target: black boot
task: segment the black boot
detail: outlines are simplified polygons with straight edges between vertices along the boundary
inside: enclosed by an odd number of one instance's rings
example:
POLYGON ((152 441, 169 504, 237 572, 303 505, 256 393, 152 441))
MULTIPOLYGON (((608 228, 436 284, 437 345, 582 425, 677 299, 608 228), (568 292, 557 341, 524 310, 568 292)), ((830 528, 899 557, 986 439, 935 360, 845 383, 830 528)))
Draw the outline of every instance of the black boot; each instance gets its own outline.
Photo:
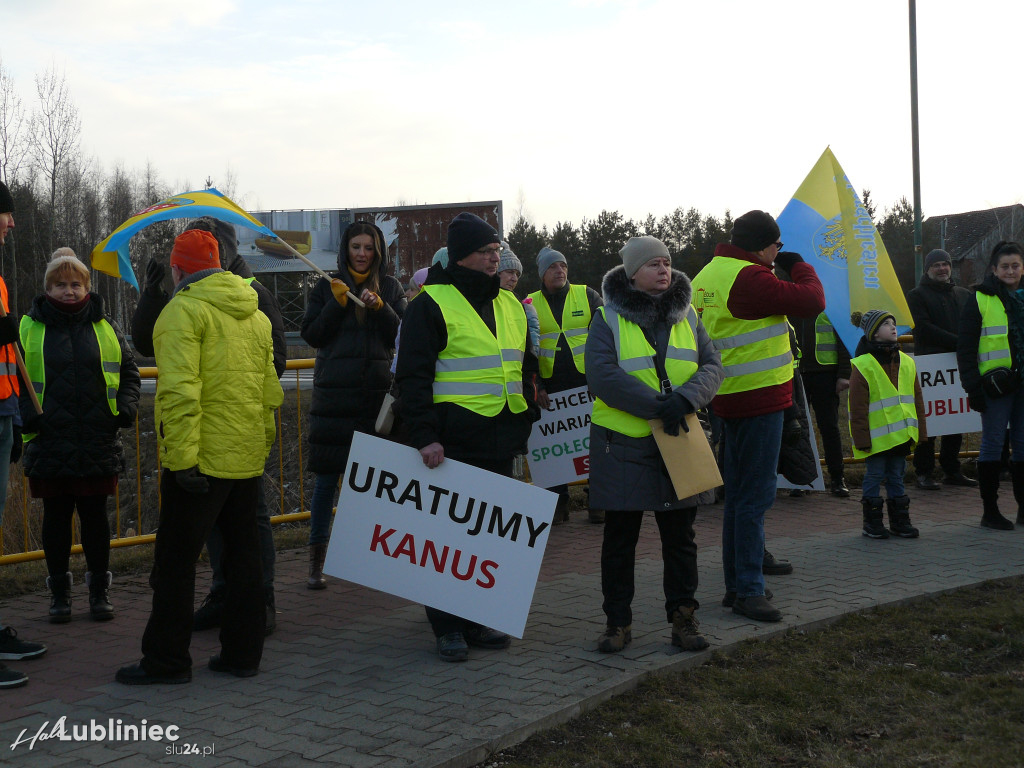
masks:
POLYGON ((108 620, 114 618, 114 609, 109 600, 108 593, 112 580, 112 574, 109 570, 98 578, 91 572, 86 572, 86 583, 89 589, 90 616, 96 620, 108 620))
POLYGON ((310 571, 307 586, 308 589, 319 590, 326 588, 326 582, 324 576, 323 571, 327 550, 327 543, 310 545, 310 571))
POLYGON ((877 539, 885 539, 889 538, 889 532, 885 527, 883 523, 883 499, 879 497, 862 498, 863 518, 863 529, 862 534, 866 537, 877 539))
POLYGON ((980 496, 983 502, 983 515, 980 526, 998 530, 1014 530, 1014 524, 1000 513, 997 503, 1001 465, 997 460, 977 463, 980 496))
POLYGON ((49 612, 49 622, 54 623, 68 623, 71 619, 71 602, 70 589, 72 585, 72 575, 69 571, 64 574, 54 574, 47 577, 46 583, 51 592, 51 600, 49 612))
POLYGON ((1016 523, 1019 525, 1024 525, 1024 462, 1011 462, 1011 468, 1014 496, 1017 503, 1017 508, 1016 523))
POLYGON ((908 496, 904 495, 887 499, 886 504, 888 509, 889 529, 893 535, 903 538, 918 538, 919 530, 911 525, 909 513, 910 500, 908 496))

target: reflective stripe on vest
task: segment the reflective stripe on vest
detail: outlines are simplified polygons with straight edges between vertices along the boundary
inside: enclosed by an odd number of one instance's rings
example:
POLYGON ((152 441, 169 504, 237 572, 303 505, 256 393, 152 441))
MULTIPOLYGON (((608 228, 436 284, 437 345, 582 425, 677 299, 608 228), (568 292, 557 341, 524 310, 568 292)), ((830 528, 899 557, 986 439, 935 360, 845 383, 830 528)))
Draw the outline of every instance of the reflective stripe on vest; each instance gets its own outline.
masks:
MULTIPOLYGON (((4 400, 14 395, 18 395, 20 391, 15 354, 15 348, 13 344, 8 344, 0 347, 0 400, 4 400)), ((0 298, 5 312, 9 312, 8 295, 6 285, 0 277, 0 298)))
POLYGON ((433 403, 446 402, 456 404, 483 416, 497 416, 507 404, 512 413, 524 412, 527 407, 522 385, 522 369, 527 333, 527 323, 522 304, 509 291, 500 291, 493 303, 497 335, 492 334, 484 321, 456 287, 449 285, 431 285, 423 287, 441 309, 447 332, 447 345, 440 353, 435 365, 435 380, 433 386, 433 403))
POLYGON ((694 303, 715 346, 720 352, 725 375, 718 394, 728 394, 752 390, 785 383, 791 380, 793 375, 793 356, 790 345, 788 322, 783 315, 775 315, 755 320, 743 320, 733 317, 728 309, 728 299, 735 280, 741 270, 752 265, 750 262, 728 257, 717 256, 693 279, 694 303))
POLYGON ((994 369, 1001 367, 1010 368, 1012 363, 1009 343, 1007 314, 1000 298, 978 292, 976 294, 982 325, 978 350, 979 370, 982 375, 994 369))
MULTIPOLYGON (((659 393, 660 381, 654 361, 656 351, 650 344, 639 325, 627 320, 610 308, 606 306, 599 309, 612 332, 619 367, 659 393)), ((675 324, 670 331, 665 361, 666 373, 674 388, 689 380, 698 369, 698 352, 696 346, 696 313, 691 305, 686 319, 675 324)), ((592 415, 592 423, 634 438, 649 436, 652 431, 648 420, 609 406, 599 398, 595 398, 592 415)))
POLYGON ((838 353, 837 338, 832 324, 823 311, 815 320, 815 344, 814 351, 816 361, 822 365, 836 365, 838 361, 838 353))
MULTIPOLYGON (((113 416, 118 414, 116 398, 120 383, 121 347, 114 329, 104 318, 91 324, 97 340, 108 405, 113 416)), ((20 335, 25 354, 25 366, 33 388, 45 413, 45 370, 44 349, 45 325, 25 315, 21 318, 20 335)), ((34 438, 36 433, 23 435, 25 443, 34 438)))
POLYGON ((585 373, 585 365, 584 352, 590 324, 592 318, 585 285, 570 285, 563 305, 561 325, 556 322, 547 299, 541 290, 529 295, 537 312, 540 325, 539 348, 538 354, 541 376, 546 379, 552 377, 559 336, 564 336, 572 352, 575 366, 580 373, 585 373))
POLYGON ((885 371, 871 353, 855 357, 851 362, 864 377, 869 388, 868 422, 871 444, 869 452, 861 451, 854 447, 854 456, 860 458, 879 453, 910 441, 917 444, 919 433, 914 391, 916 374, 916 367, 913 359, 901 352, 898 379, 899 388, 895 387, 885 371))

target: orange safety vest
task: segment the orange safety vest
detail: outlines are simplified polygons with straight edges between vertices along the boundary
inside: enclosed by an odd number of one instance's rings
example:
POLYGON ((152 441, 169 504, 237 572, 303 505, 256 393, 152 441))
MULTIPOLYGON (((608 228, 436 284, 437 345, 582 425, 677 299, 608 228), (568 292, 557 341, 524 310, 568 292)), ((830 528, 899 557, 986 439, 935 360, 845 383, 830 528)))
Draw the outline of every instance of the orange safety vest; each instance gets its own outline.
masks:
MULTIPOLYGON (((14 343, 0 347, 0 400, 6 399, 13 395, 18 395, 20 391, 19 387, 14 343)), ((5 312, 9 312, 8 294, 6 284, 0 276, 0 296, 5 312)))

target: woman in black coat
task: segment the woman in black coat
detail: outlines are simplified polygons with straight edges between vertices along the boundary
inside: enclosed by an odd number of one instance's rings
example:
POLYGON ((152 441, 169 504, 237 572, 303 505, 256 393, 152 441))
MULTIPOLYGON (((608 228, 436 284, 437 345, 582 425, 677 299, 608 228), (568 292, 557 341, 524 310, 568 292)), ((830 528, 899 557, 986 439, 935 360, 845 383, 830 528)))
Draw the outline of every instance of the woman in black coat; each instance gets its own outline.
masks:
POLYGON ((140 393, 140 377, 134 358, 119 329, 104 316, 102 296, 90 292, 90 272, 69 248, 57 250, 45 270, 45 293, 36 297, 20 328, 26 366, 42 405, 42 414, 36 413, 24 386, 18 399, 24 428, 23 466, 33 497, 43 499, 42 541, 49 574, 47 582, 51 592, 50 622, 70 622, 71 612, 69 559, 72 540, 72 516, 77 508, 88 571, 90 614, 95 619, 111 619, 114 612, 108 598, 110 529, 106 509, 108 496, 116 491, 118 476, 123 467, 123 449, 118 431, 135 423, 140 393))
POLYGON ((317 349, 308 434, 307 470, 316 474, 311 506, 310 573, 307 587, 320 590, 326 586, 322 572, 328 542, 332 509, 340 476, 345 468, 354 431, 372 433, 378 412, 393 379, 390 369, 398 325, 407 304, 400 282, 386 274, 387 254, 382 232, 372 223, 354 222, 344 231, 339 254, 337 275, 333 280, 321 279, 310 293, 300 335, 309 345, 317 349), (366 304, 365 309, 348 300, 350 291, 366 304))

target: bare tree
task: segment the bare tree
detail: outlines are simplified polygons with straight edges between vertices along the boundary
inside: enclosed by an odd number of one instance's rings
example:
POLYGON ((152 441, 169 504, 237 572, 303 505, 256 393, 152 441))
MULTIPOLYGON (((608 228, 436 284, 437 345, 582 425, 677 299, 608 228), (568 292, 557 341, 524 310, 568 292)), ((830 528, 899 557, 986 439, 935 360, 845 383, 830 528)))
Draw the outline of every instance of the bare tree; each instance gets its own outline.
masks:
POLYGON ((58 71, 52 64, 43 74, 35 77, 38 100, 37 110, 33 114, 31 141, 34 159, 45 180, 49 183, 50 218, 48 247, 51 251, 54 246, 54 231, 58 198, 58 187, 62 172, 78 151, 81 131, 81 122, 78 109, 72 102, 64 73, 58 71))

